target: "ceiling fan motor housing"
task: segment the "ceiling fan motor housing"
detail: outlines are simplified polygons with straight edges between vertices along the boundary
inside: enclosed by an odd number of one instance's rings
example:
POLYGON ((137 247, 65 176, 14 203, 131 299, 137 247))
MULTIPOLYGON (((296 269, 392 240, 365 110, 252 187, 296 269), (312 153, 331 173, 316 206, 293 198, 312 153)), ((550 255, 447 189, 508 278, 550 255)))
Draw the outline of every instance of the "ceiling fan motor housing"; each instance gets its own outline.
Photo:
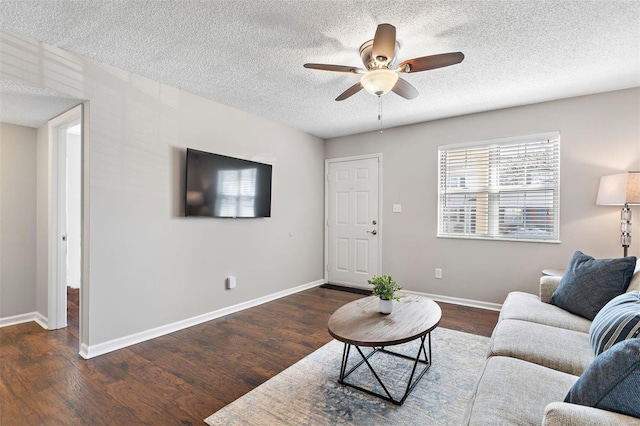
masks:
POLYGON ((366 68, 370 70, 385 68, 390 68, 394 62, 397 56, 400 46, 396 40, 394 53, 392 58, 386 58, 382 57, 374 58, 372 55, 373 44, 374 40, 372 39, 362 44, 359 50, 362 61, 366 68))

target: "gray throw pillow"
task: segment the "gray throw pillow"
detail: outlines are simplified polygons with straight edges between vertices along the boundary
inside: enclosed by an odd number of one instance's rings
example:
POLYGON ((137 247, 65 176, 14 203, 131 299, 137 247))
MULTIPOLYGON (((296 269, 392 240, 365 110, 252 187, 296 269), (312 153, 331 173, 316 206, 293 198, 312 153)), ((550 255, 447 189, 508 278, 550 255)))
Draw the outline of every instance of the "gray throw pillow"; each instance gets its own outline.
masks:
POLYGON ((588 319, 592 320, 605 304, 626 290, 633 274, 636 263, 636 257, 632 256, 612 259, 595 259, 577 250, 570 261, 558 287, 552 296, 551 303, 570 312, 588 319))
POLYGON ((598 355, 572 387, 565 398, 565 402, 593 407, 616 412, 636 417, 640 417, 640 369, 640 339, 630 339, 619 343, 598 355))
POLYGON ((640 337, 640 291, 633 291, 619 295, 606 304, 595 317, 590 328, 590 342, 596 356, 618 343, 627 339, 640 337))

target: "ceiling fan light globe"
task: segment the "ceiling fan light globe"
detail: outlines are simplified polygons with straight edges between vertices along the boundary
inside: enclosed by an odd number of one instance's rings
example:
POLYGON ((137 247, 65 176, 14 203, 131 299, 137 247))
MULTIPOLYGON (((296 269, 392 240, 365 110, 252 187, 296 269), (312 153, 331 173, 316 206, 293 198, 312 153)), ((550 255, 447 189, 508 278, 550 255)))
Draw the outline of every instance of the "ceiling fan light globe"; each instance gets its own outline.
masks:
POLYGON ((398 79, 398 74, 394 71, 387 69, 376 69, 378 70, 373 70, 363 75, 360 82, 367 92, 373 95, 380 96, 389 92, 395 85, 398 79))

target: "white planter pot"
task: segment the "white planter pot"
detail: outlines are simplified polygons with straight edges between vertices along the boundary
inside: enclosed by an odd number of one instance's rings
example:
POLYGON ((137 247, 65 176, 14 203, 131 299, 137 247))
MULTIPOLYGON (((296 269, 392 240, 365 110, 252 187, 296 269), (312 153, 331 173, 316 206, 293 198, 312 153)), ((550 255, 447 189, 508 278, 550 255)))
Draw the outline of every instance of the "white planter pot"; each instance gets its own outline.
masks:
POLYGON ((391 313, 392 312, 393 304, 393 300, 386 300, 380 299, 379 302, 379 309, 380 313, 387 315, 391 313))

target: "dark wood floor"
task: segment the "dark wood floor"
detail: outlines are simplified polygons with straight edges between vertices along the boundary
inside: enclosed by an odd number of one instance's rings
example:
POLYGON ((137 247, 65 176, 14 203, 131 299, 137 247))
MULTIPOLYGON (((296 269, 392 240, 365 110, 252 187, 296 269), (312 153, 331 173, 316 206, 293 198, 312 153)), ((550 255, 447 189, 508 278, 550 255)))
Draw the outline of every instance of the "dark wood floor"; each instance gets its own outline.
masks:
MULTIPOLYGON (((269 303, 85 361, 78 354, 78 335, 77 292, 70 291, 69 306, 69 328, 48 332, 32 322, 0 329, 0 425, 44 424, 61 425, 203 424, 203 419, 269 379, 331 340, 326 328, 329 316, 341 305, 364 296, 346 292, 321 288, 314 288, 269 303)), ((497 312, 440 303, 443 311, 442 327, 488 336, 497 322, 497 312)))

